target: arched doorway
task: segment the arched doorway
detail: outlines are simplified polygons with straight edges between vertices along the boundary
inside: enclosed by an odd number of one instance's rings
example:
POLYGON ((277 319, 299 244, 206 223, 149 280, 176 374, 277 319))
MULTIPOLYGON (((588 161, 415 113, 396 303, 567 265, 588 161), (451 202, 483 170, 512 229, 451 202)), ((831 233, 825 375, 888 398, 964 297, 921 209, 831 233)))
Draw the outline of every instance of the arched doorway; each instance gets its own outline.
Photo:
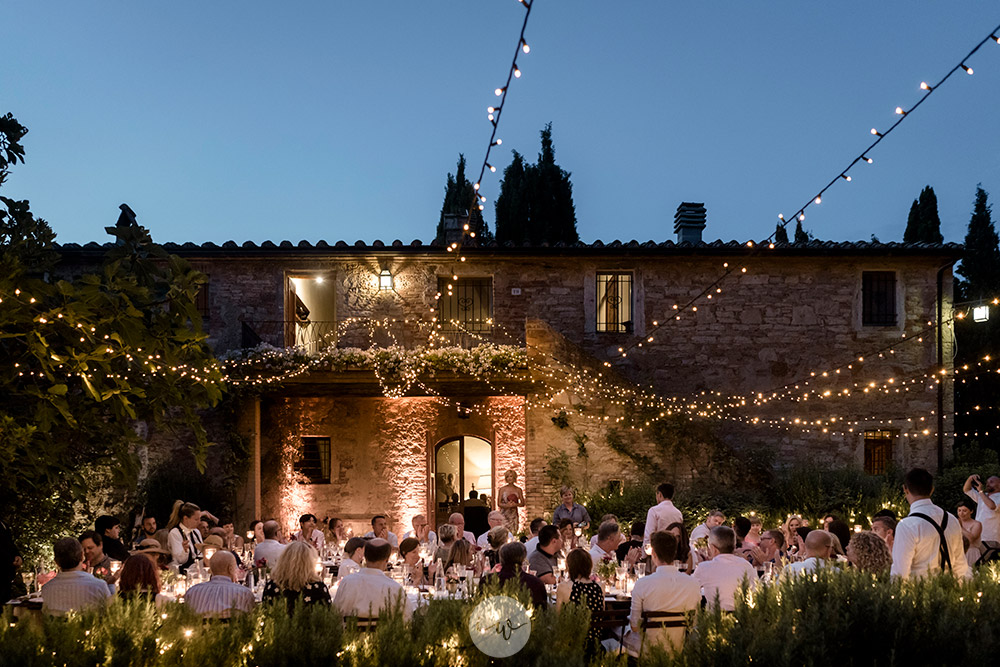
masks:
POLYGON ((469 492, 473 489, 484 495, 487 502, 492 498, 494 481, 493 470, 493 445, 488 441, 477 436, 463 435, 445 439, 437 444, 434 451, 434 504, 436 517, 435 524, 440 525, 446 522, 450 513, 462 511, 463 504, 469 497, 469 492))

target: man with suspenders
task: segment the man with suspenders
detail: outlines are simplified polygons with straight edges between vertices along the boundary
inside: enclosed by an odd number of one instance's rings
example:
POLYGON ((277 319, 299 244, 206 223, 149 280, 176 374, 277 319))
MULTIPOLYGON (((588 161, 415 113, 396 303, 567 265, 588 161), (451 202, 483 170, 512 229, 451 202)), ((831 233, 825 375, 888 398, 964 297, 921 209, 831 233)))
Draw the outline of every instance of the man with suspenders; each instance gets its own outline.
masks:
POLYGON ((970 578, 972 573, 964 554, 961 527, 956 517, 931 502, 930 497, 933 491, 933 478, 929 472, 919 467, 909 471, 904 478, 903 487, 906 498, 910 505, 910 514, 897 523, 892 551, 893 561, 890 574, 905 577, 917 577, 949 570, 957 578, 970 578))

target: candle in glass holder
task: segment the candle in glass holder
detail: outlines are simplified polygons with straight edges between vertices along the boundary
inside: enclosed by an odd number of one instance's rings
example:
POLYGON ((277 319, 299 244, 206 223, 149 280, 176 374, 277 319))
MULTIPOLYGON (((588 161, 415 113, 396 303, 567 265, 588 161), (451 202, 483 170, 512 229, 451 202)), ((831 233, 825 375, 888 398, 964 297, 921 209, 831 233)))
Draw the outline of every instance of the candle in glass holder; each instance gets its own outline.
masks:
POLYGON ((212 556, 217 552, 217 548, 213 546, 206 546, 203 551, 203 555, 205 560, 210 560, 212 556))
POLYGON ((583 531, 581 527, 577 526, 574 530, 575 535, 578 537, 582 536, 583 531))
POLYGON ((246 536, 247 540, 253 540, 255 536, 255 535, 254 531, 250 530, 251 531, 247 531, 246 536))
POLYGON ((118 573, 122 566, 121 562, 116 560, 112 560, 110 567, 111 574, 114 575, 118 573))

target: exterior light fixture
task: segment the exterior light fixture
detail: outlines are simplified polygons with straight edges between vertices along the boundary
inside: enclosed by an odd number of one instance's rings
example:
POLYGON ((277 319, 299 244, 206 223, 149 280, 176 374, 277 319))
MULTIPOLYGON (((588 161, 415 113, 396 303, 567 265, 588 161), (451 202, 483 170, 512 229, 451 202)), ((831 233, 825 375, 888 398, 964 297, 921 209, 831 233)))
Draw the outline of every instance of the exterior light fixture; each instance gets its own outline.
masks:
POLYGON ((989 320, 989 305, 981 305, 973 307, 973 320, 976 322, 985 322, 989 320))
POLYGON ((393 277, 388 268, 383 268, 379 275, 379 287, 380 291, 393 291, 393 277))

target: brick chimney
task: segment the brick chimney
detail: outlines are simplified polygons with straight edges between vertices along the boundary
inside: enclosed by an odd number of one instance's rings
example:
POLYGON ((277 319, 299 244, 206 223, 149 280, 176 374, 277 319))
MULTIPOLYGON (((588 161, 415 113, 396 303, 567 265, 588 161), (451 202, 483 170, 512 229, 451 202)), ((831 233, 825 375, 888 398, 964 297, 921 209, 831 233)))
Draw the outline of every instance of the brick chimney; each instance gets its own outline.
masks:
POLYGON ((444 242, 447 246, 454 242, 461 243, 463 238, 464 230, 464 226, 469 218, 468 213, 462 214, 444 214, 443 219, 444 242))
POLYGON ((706 225, 706 209, 703 203, 682 202, 678 207, 675 216, 674 229, 677 239, 677 243, 689 242, 694 244, 702 242, 702 232, 706 225))

